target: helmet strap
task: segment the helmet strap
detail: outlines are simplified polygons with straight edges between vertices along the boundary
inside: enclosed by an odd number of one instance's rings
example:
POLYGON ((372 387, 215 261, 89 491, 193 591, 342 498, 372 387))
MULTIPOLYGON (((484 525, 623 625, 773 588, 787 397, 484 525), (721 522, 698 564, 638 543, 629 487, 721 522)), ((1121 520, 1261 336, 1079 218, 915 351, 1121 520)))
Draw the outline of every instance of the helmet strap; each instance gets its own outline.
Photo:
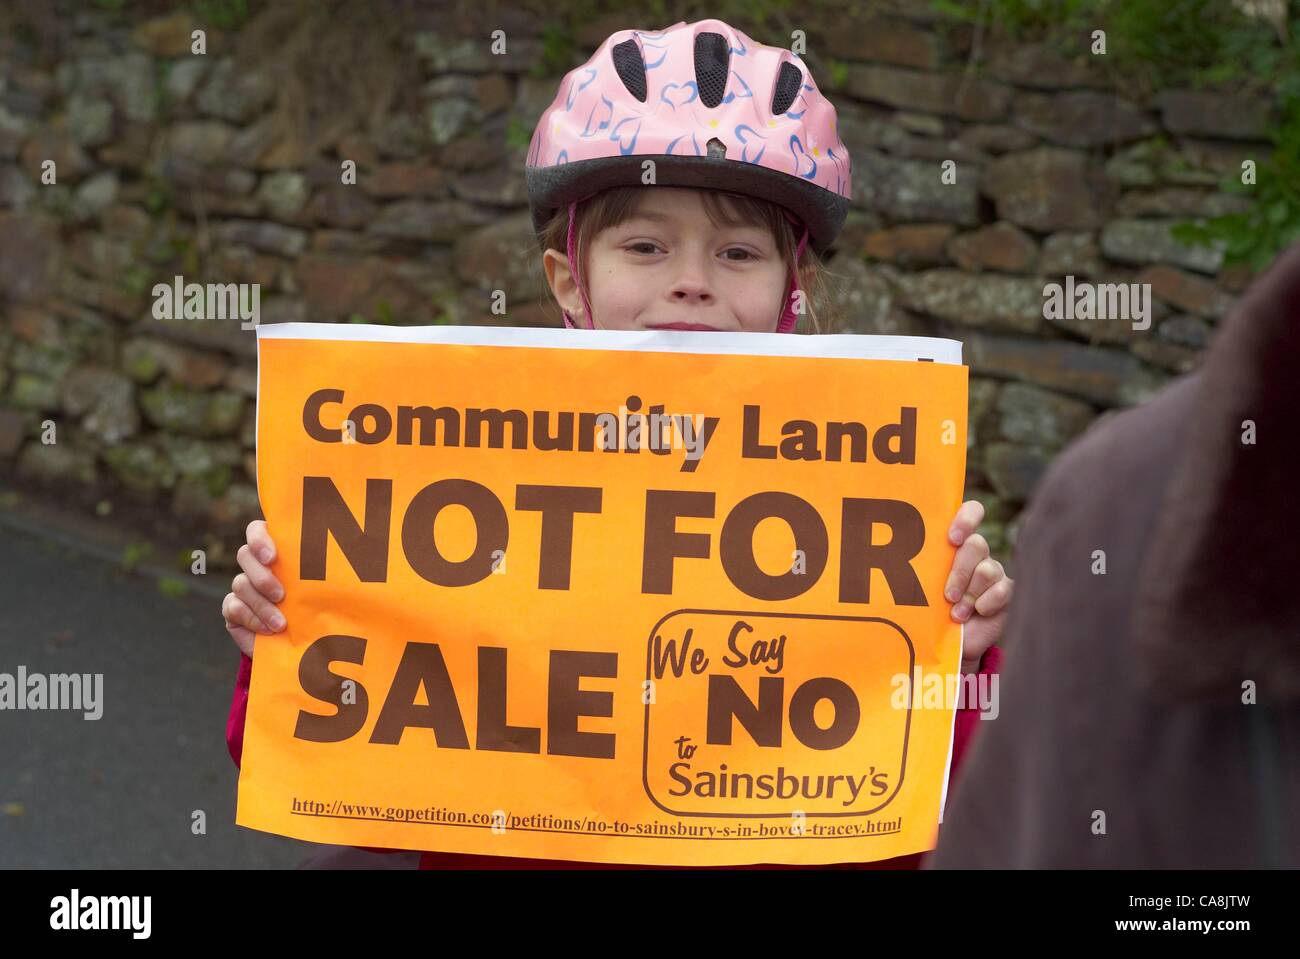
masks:
MULTIPOLYGON (((590 303, 584 286, 579 275, 579 260, 576 250, 576 212, 579 201, 573 201, 568 205, 567 254, 570 271, 581 297, 589 329, 595 329, 593 316, 590 303)), ((569 314, 567 310, 562 310, 566 328, 576 328, 577 325, 569 314)))
MULTIPOLYGON (((779 320, 776 332, 781 333, 794 333, 798 322, 798 315, 794 310, 794 306, 796 295, 800 289, 798 278, 799 274, 799 262, 805 249, 809 236, 807 226, 803 225, 801 237, 794 255, 794 260, 790 283, 782 314, 779 320)), ((793 220, 787 212, 787 217, 793 220)))

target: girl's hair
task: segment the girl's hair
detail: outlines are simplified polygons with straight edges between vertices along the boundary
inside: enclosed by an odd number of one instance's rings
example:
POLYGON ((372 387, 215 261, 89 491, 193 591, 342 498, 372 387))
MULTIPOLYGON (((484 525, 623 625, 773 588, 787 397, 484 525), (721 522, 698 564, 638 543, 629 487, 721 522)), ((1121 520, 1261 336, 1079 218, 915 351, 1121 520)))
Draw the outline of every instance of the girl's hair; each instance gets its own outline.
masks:
MULTIPOLYGON (((719 190, 699 188, 708 217, 714 226, 764 226, 771 232, 788 275, 799 238, 796 228, 787 218, 783 208, 771 201, 719 190)), ((575 228, 575 242, 582 282, 585 288, 588 274, 587 259, 590 238, 631 218, 647 195, 645 186, 626 186, 607 189, 578 204, 575 228)), ((810 246, 806 245, 799 266, 799 286, 804 292, 804 318, 808 332, 831 332, 834 328, 833 306, 828 295, 825 266, 810 246)), ((539 238, 542 252, 552 248, 563 254, 567 247, 568 209, 560 208, 550 217, 539 238)))

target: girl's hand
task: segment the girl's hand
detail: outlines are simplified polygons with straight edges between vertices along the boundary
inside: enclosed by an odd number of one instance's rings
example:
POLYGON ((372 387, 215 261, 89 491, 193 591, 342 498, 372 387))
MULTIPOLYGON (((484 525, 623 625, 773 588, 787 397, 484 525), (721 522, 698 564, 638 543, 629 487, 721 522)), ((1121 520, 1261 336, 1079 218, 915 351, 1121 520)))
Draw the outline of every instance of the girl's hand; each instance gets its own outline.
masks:
POLYGON ((243 572, 235 576, 232 582, 232 591, 223 598, 222 610, 226 627, 235 643, 245 655, 252 657, 255 633, 268 634, 284 629, 285 619, 274 604, 284 600, 284 588, 267 567, 275 559, 275 546, 270 537, 265 520, 255 520, 247 526, 247 543, 237 551, 237 560, 243 572))
POLYGON ((984 518, 985 510, 980 502, 973 500, 962 503, 949 531, 949 541, 958 547, 945 588, 945 599, 953 605, 951 612, 952 619, 965 625, 962 670, 967 673, 978 671, 983 653, 1001 637, 1015 582, 1006 575, 1001 563, 991 558, 989 546, 985 538, 975 531, 984 518))

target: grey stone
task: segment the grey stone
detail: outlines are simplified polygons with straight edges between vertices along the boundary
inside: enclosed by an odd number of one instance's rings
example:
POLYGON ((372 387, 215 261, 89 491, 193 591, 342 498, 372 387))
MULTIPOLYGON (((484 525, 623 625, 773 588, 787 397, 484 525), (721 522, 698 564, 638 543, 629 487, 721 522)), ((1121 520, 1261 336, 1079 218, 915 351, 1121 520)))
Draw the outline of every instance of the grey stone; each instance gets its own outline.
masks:
POLYGON ((850 65, 847 84, 848 93, 862 100, 883 103, 901 109, 932 113, 968 120, 992 121, 1005 116, 1011 97, 1011 88, 1001 84, 961 74, 940 74, 876 65, 850 65))
POLYGON ((112 473, 128 488, 142 492, 152 492, 160 488, 170 488, 175 484, 176 472, 169 459, 153 445, 139 441, 131 441, 115 445, 104 451, 103 458, 112 473))
POLYGON ((1096 276, 1104 270, 1095 233, 1089 232, 1062 232, 1049 235, 1043 242, 1039 264, 1039 273, 1050 276, 1096 276))
POLYGON ((70 95, 106 95, 121 109, 129 121, 148 124, 154 120, 157 109, 157 96, 152 58, 142 52, 132 52, 116 57, 88 56, 65 63, 59 68, 59 84, 70 95))
POLYGON ((869 267, 859 259, 850 259, 841 264, 837 259, 835 271, 837 275, 829 285, 834 310, 841 319, 842 332, 879 333, 890 332, 893 295, 890 283, 883 269, 869 267))
POLYGON ((935 31, 920 29, 904 21, 886 18, 853 16, 840 19, 836 29, 828 31, 825 39, 826 47, 832 56, 852 60, 880 62, 923 69, 932 69, 939 65, 938 37, 935 31))
POLYGON ((438 99, 428 105, 428 119, 430 139, 436 146, 443 146, 449 143, 464 131, 475 118, 477 113, 475 105, 469 101, 454 99, 438 99))
POLYGON ((107 142, 111 138, 112 128, 113 107, 107 100, 75 94, 68 101, 65 127, 71 137, 82 146, 93 147, 107 142))
POLYGON ((1105 87, 1108 81, 1101 71, 1092 69, 1086 55, 1070 61, 1046 44, 1017 42, 996 44, 990 52, 986 69, 989 75, 997 79, 1013 83, 1018 86, 1051 90, 1082 87, 1105 87))
POLYGON ((208 62, 205 56, 192 56, 179 59, 173 62, 167 75, 164 88, 169 99, 174 103, 183 103, 190 98, 205 75, 208 67, 208 62))
POLYGON ((1174 217, 1213 217, 1243 212, 1252 205, 1248 197, 1209 190, 1186 187, 1167 187, 1162 189, 1144 190, 1129 190, 1121 197, 1115 211, 1119 216, 1135 218, 1155 216, 1174 217))
POLYGON ((472 202, 507 207, 516 207, 527 203, 527 188, 523 170, 523 163, 509 165, 508 169, 491 170, 466 174, 452 178, 451 189, 456 197, 472 202))
POLYGON ((12 164, 0 165, 0 206, 10 207, 19 212, 26 210, 34 201, 36 193, 36 188, 20 168, 12 164))
POLYGON ((19 340, 13 346, 10 365, 14 370, 38 375, 56 381, 60 380, 74 365, 75 359, 65 343, 61 342, 49 343, 35 343, 19 340))
POLYGON ((157 439, 162 452, 166 454, 176 472, 182 476, 201 476, 212 473, 222 467, 233 468, 240 465, 242 458, 242 450, 238 442, 224 440, 216 441, 163 434, 157 439))
POLYGON ((1156 367, 1181 375, 1193 371, 1201 362, 1202 352, 1157 336, 1158 337, 1145 337, 1132 344, 1132 353, 1156 367))
POLYGON ((955 183, 946 184, 941 179, 943 170, 940 162, 893 158, 871 149, 853 157, 853 204, 878 212, 896 222, 948 222, 971 226, 979 222, 978 177, 958 169, 955 183))
POLYGON ((1157 329, 1158 335, 1181 346, 1196 350, 1203 350, 1209 345, 1211 334, 1211 327, 1204 319, 1190 315, 1180 314, 1165 319, 1157 329))
POLYGON ((221 161, 237 132, 235 127, 216 121, 177 122, 169 129, 168 140, 170 152, 202 164, 211 164, 221 161))
POLYGON ((994 200, 1000 218, 1037 231, 1074 230, 1093 229, 1102 223, 1102 198, 1087 157, 1080 152, 1052 147, 1044 147, 1021 153, 1007 154, 993 161, 984 172, 980 188, 994 200))
POLYGON ((1028 500, 1051 461, 1051 451, 1038 447, 1002 443, 991 443, 984 450, 984 464, 985 472, 998 494, 1004 498, 1016 502, 1024 502, 1028 500))
POLYGON ((994 275, 970 275, 961 271, 941 268, 904 276, 899 280, 902 303, 909 308, 962 325, 1025 332, 1032 332, 1042 327, 1043 285, 1040 280, 994 275))
POLYGON ((963 269, 972 272, 978 272, 989 269, 1013 273, 1032 272, 1038 253, 1036 241, 1022 230, 1010 223, 999 222, 954 237, 948 245, 949 256, 963 269))
POLYGON ((462 38, 448 31, 416 33, 413 38, 414 51, 428 74, 460 73, 489 73, 498 72, 525 73, 532 69, 541 61, 543 50, 540 39, 514 33, 507 33, 505 53, 493 54, 491 35, 485 33, 473 38, 462 38))
POLYGON ((1203 273, 1216 274, 1222 264, 1226 244, 1221 240, 1208 247, 1185 246, 1172 237, 1170 230, 1179 221, 1120 219, 1107 223, 1101 233, 1101 248, 1104 255, 1119 262, 1138 264, 1168 263, 1203 273))
POLYGON ((206 437, 231 435, 238 429, 245 398, 230 391, 194 392, 169 383, 141 391, 140 401, 146 417, 151 424, 166 430, 193 436, 206 437))
POLYGON ((538 258, 521 256, 520 251, 532 241, 531 216, 525 210, 469 234, 456 243, 454 257, 456 276, 483 291, 505 290, 508 303, 523 303, 543 297, 546 292, 546 284, 538 258))
POLYGON ((102 211, 115 202, 118 194, 119 184, 117 174, 112 171, 101 171, 88 178, 79 185, 74 193, 73 208, 74 215, 82 221, 99 215, 102 211))
POLYGON ((79 367, 68 374, 63 384, 63 410, 76 417, 83 417, 81 424, 85 431, 106 445, 112 445, 136 434, 140 425, 139 414, 134 402, 134 389, 130 379, 113 370, 93 367, 79 367))
POLYGON ((403 158, 412 158, 420 156, 430 144, 427 125, 418 122, 407 113, 395 113, 383 120, 374 136, 374 145, 382 155, 403 158))
POLYGON ((18 156, 21 146, 29 131, 30 126, 29 121, 8 111, 4 106, 0 103, 0 159, 11 160, 18 156))
MULTIPOLYGON (((17 453, 22 444, 27 432, 27 424, 28 414, 16 409, 0 406, 0 457, 8 458, 17 453)), ((0 388, 4 388, 7 371, 0 367, 0 388)))
POLYGON ((1093 147, 1122 143, 1148 136, 1159 129, 1143 110, 1130 102, 1108 94, 1088 92, 1050 94, 1022 94, 1015 101, 1016 124, 1050 141, 1064 146, 1093 147))
POLYGON ((79 449, 66 442, 47 444, 39 442, 30 442, 24 448, 18 460, 18 473, 30 479, 55 482, 72 482, 89 485, 97 481, 94 454, 88 450, 79 449))
POLYGON ((328 226, 358 229, 370 225, 379 207, 355 185, 340 185, 317 190, 306 208, 306 217, 315 223, 328 226))
POLYGON ((1179 90, 1164 90, 1156 97, 1156 105, 1162 112, 1162 120, 1165 128, 1175 133, 1201 135, 1230 139, 1262 140, 1267 138, 1276 114, 1275 106, 1268 98, 1239 96, 1203 91, 1179 90))
POLYGON ((409 200, 388 204, 382 207, 378 215, 369 225, 368 232, 376 235, 433 242, 448 242, 456 240, 468 229, 485 225, 494 219, 492 214, 459 200, 432 202, 409 200))
POLYGON ((1031 148, 1037 144, 1037 138, 1028 132, 1010 126, 993 124, 973 124, 966 127, 958 136, 958 142, 972 149, 995 155, 1023 151, 1031 148))
POLYGON ((268 103, 274 94, 274 90, 267 75, 264 71, 235 63, 231 58, 224 58, 215 64, 197 96, 196 105, 201 113, 242 125, 257 116, 268 103))
POLYGON ((1096 416, 1096 411, 1091 405, 1036 386, 1020 383, 1008 383, 1000 392, 997 402, 1000 436, 1015 443, 1052 448, 1060 448, 1083 432, 1096 416))
POLYGON ((267 221, 228 220, 212 224, 212 233, 217 242, 244 245, 255 249, 288 257, 296 257, 305 249, 307 234, 302 230, 267 221))
POLYGON ((1164 378, 1149 372, 1131 353, 1112 348, 972 331, 961 334, 968 363, 974 373, 1028 382, 1070 395, 1104 407, 1131 405, 1146 399, 1165 382, 1164 378))
POLYGON ((291 219, 302 209, 309 197, 305 177, 300 173, 288 170, 275 172, 264 176, 257 190, 256 196, 266 207, 273 216, 284 219, 291 219))
POLYGON ((58 409, 60 400, 59 385, 57 381, 36 374, 25 372, 17 372, 9 389, 9 401, 15 406, 22 409, 45 411, 58 409))

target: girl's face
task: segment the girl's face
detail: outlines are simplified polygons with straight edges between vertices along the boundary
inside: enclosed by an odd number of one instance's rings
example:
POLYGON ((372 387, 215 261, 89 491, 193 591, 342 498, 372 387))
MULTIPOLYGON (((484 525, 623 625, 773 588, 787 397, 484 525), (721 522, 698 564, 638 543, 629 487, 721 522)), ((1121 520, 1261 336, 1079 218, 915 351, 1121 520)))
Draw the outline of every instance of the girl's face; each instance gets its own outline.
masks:
MULTIPOLYGON (((656 186, 629 219, 596 235, 589 245, 585 281, 596 328, 628 330, 683 329, 720 331, 775 332, 789 285, 788 268, 780 256, 774 237, 765 226, 713 226, 697 190, 656 186)), ((553 293, 581 329, 589 325, 565 255, 554 249, 546 251, 543 264, 553 293)))

